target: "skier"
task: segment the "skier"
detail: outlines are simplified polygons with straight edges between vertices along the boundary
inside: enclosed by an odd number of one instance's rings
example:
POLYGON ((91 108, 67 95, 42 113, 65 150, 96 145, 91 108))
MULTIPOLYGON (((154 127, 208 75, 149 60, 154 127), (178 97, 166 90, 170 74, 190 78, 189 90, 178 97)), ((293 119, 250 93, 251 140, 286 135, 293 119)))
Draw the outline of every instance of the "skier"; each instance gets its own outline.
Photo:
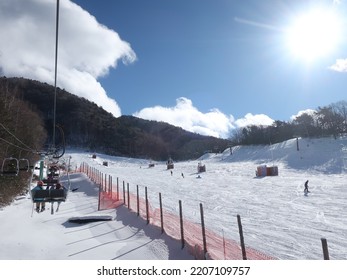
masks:
POLYGON ((308 184, 309 180, 307 180, 304 185, 305 186, 304 191, 305 194, 309 192, 308 188, 308 184))

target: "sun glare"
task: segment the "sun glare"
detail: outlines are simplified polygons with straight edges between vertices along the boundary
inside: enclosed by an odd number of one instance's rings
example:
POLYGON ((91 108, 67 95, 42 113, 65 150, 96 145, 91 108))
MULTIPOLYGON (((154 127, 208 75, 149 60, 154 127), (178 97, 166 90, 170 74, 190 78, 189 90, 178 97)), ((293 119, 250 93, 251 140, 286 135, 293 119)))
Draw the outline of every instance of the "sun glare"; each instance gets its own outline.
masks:
POLYGON ((294 56, 310 62, 327 55, 335 49, 340 39, 340 23, 337 14, 327 10, 315 10, 305 14, 304 14, 295 18, 291 26, 288 30, 287 36, 288 46, 294 56))

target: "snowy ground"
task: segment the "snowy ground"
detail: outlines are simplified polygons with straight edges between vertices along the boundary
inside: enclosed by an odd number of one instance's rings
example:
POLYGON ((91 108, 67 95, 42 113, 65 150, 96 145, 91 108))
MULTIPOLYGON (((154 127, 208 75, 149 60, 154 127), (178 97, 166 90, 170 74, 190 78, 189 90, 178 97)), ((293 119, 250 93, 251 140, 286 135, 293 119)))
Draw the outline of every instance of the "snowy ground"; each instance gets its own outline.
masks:
MULTIPOLYGON (((330 259, 347 260, 347 214, 345 210, 347 201, 347 185, 346 181, 347 161, 347 138, 336 139, 300 139, 298 152, 295 139, 271 146, 235 147, 232 154, 228 150, 221 154, 209 154, 199 160, 186 162, 176 162, 172 175, 166 169, 165 162, 157 162, 154 168, 148 168, 149 161, 106 156, 97 154, 97 159, 92 159, 90 153, 71 151, 66 155, 71 157, 73 166, 79 166, 83 161, 103 172, 128 183, 135 194, 135 186, 147 186, 150 203, 158 207, 158 193, 162 192, 163 206, 174 213, 178 213, 178 200, 182 201, 185 218, 195 222, 200 222, 199 203, 204 205, 205 221, 206 227, 230 239, 239 240, 236 215, 241 214, 246 245, 279 259, 288 259, 311 260, 322 259, 321 237, 328 239, 330 259), (279 167, 279 176, 258 178, 254 176, 256 168, 260 164, 275 165, 279 167), (207 172, 198 177, 197 166, 200 161, 206 165, 207 172), (310 194, 304 197, 303 184, 308 179, 310 194), (109 162, 107 167, 102 165, 103 161, 109 162)), ((0 259, 187 259, 191 258, 178 243, 127 211, 124 207, 112 210, 97 212, 97 189, 82 174, 73 174, 72 184, 79 187, 78 191, 69 194, 68 201, 62 204, 58 213, 51 215, 48 211, 31 216, 32 204, 28 198, 18 199, 10 206, 0 210, 1 230, 0 259), (114 221, 102 221, 86 224, 75 224, 67 221, 70 217, 97 214, 110 215, 114 216, 114 221)))
MULTIPOLYGON (((33 205, 28 197, 18 199, 10 206, 0 211, 1 228, 0 251, 0 259, 21 260, 49 260, 60 259, 64 260, 75 259, 81 260, 140 259, 193 259, 185 250, 181 250, 178 243, 151 226, 147 226, 145 222, 129 211, 125 207, 121 207, 116 210, 97 211, 98 201, 98 188, 83 174, 71 174, 72 188, 78 186, 78 190, 70 193, 66 202, 60 205, 60 210, 51 216, 50 210, 51 204, 43 213, 36 213, 33 209, 33 205), (79 217, 83 218, 87 217, 104 219, 110 216, 114 219, 110 221, 99 221, 85 224, 70 222, 69 219, 79 217)), ((62 183, 67 183, 63 177, 62 183)), ((57 205, 53 205, 56 210, 57 205)))

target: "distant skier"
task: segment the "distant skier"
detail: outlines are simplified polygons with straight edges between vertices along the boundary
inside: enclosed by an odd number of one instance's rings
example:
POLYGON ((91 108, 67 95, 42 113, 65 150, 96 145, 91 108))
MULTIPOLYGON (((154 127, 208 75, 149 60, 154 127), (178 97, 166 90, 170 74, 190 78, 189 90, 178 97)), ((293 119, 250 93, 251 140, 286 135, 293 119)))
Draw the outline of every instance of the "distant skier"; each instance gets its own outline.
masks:
POLYGON ((304 193, 308 193, 309 192, 308 188, 308 184, 309 180, 307 180, 304 185, 305 186, 304 191, 304 193))

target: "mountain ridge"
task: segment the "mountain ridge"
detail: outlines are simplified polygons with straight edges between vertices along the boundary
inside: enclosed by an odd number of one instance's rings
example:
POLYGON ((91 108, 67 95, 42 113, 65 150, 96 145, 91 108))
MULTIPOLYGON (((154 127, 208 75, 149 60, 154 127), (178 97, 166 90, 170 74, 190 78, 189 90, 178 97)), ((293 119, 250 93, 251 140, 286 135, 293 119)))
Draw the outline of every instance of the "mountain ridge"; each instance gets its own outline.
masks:
MULTIPOLYGON (((117 118, 94 103, 82 97, 77 96, 57 87, 56 121, 63 129, 66 142, 68 146, 82 148, 97 152, 102 152, 114 155, 133 157, 142 157, 163 160, 171 157, 177 160, 185 160, 197 158, 207 151, 219 152, 231 145, 229 140, 196 134, 166 123, 141 119, 133 116, 121 116, 117 118)), ((4 85, 18 97, 27 103, 31 109, 37 112, 43 120, 48 136, 48 142, 52 141, 51 137, 53 128, 54 100, 54 87, 46 83, 23 78, 12 78, 0 77, 0 84, 4 85)), ((63 136, 58 134, 56 142, 63 136)))

